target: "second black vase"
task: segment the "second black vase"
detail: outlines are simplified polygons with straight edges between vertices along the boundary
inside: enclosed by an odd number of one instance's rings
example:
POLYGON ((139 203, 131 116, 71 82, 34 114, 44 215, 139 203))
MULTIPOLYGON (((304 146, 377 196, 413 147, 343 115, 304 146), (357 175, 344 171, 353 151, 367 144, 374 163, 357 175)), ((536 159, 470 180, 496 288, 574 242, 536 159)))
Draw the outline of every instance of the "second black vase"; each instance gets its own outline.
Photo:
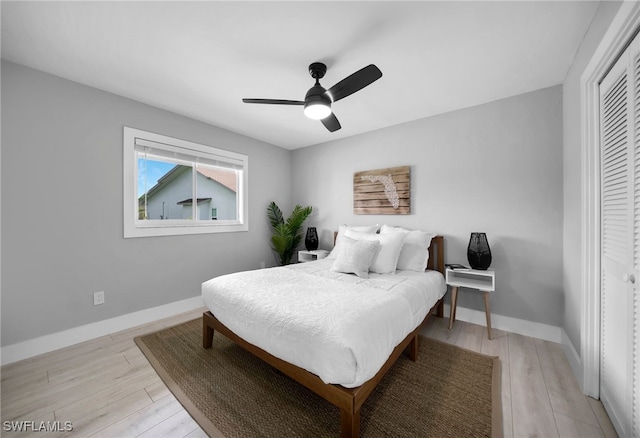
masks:
POLYGON ((316 228, 314 227, 308 227, 305 239, 305 245, 306 249, 310 251, 317 250, 318 248, 319 242, 316 228))
POLYGON ((473 232, 470 237, 467 253, 468 262, 472 269, 485 270, 491 265, 492 257, 486 234, 487 233, 473 232))

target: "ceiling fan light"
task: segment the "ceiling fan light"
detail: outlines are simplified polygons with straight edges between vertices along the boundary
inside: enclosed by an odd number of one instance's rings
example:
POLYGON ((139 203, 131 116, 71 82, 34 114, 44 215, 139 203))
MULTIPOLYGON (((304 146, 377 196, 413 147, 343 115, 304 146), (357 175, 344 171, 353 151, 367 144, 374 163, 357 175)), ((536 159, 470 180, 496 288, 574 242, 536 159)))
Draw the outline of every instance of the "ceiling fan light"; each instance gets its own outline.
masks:
POLYGON ((310 102, 312 103, 305 104, 304 113, 308 118, 315 120, 319 120, 325 118, 331 114, 331 110, 330 106, 323 102, 310 102))

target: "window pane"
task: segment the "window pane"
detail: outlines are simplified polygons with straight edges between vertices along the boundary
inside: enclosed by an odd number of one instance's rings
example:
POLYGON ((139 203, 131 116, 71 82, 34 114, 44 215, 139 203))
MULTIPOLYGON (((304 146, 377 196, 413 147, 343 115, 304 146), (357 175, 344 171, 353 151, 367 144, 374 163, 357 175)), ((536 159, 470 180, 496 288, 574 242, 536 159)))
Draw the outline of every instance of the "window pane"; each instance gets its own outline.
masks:
POLYGON ((123 161, 124 179, 124 238, 248 231, 247 213, 248 209, 247 193, 248 157, 242 154, 124 126, 124 157, 123 161))
POLYGON ((193 215, 192 196, 193 178, 191 166, 177 164, 139 154, 138 159, 138 201, 139 207, 138 220, 169 220, 192 219, 193 215))
POLYGON ((239 172, 231 169, 219 168, 221 167, 198 164, 196 180, 198 204, 197 205, 197 219, 206 221, 217 220, 238 220, 238 204, 239 172))

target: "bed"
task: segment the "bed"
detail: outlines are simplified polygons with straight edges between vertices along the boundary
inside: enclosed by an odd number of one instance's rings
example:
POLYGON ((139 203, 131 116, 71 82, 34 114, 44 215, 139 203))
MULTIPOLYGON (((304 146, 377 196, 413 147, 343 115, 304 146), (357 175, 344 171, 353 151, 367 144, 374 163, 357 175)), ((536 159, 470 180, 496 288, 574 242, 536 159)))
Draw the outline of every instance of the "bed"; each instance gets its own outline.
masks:
POLYGON ((338 263, 336 257, 282 267, 230 274, 209 280, 202 285, 203 301, 208 309, 203 316, 203 348, 211 348, 215 330, 219 332, 339 408, 341 412, 341 437, 355 437, 359 435, 361 406, 402 353, 407 349, 410 360, 418 360, 418 334, 422 325, 433 314, 443 317, 443 298, 446 291, 444 280, 444 249, 442 236, 432 236, 429 244, 427 270, 418 272, 401 269, 390 274, 374 273, 355 275, 333 270, 338 263))

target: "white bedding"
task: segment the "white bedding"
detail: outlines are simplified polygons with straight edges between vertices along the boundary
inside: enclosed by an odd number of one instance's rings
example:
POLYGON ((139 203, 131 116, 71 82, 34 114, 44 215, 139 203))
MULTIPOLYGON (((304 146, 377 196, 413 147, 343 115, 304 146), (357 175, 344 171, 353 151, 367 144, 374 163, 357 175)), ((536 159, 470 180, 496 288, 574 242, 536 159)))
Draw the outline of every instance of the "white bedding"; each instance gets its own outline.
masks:
POLYGON ((443 275, 436 271, 417 272, 397 270, 395 274, 371 274, 369 279, 329 271, 333 260, 324 260, 281 267, 235 273, 214 278, 202 284, 203 301, 216 318, 240 337, 277 357, 317 375, 326 383, 338 384, 347 387, 357 387, 373 377, 385 362, 395 347, 424 320, 427 313, 447 291, 443 275))

